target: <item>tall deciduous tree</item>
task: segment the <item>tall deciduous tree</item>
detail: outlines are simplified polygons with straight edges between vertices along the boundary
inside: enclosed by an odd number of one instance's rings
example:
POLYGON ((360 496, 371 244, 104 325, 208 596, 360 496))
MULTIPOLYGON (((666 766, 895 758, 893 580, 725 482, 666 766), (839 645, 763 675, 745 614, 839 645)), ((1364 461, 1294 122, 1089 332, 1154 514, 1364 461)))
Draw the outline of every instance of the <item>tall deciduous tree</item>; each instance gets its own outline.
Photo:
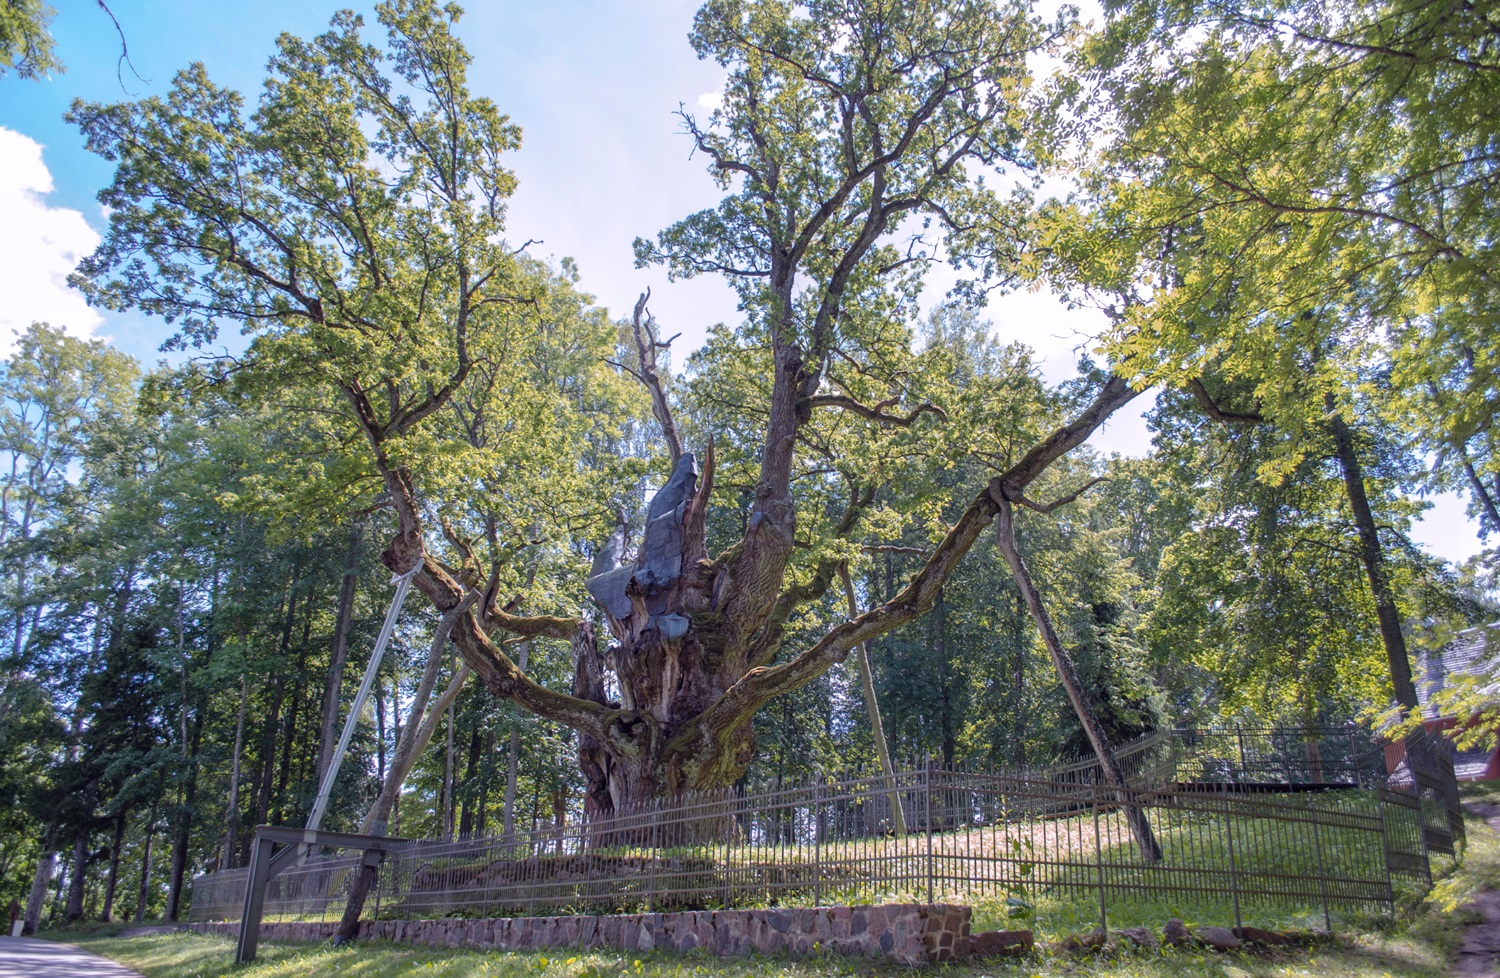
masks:
POLYGON ((1294 447, 1264 472, 1276 480, 1297 469, 1299 452, 1329 441, 1339 462, 1397 702, 1407 712, 1418 705, 1386 550, 1371 504, 1361 425, 1381 423, 1368 412, 1392 413, 1404 399, 1413 441, 1445 461, 1439 483, 1467 485, 1482 512, 1489 480, 1488 433, 1493 412, 1494 315, 1500 307, 1495 246, 1500 220, 1494 114, 1477 108, 1500 99, 1500 70, 1491 18, 1473 5, 1329 0, 1262 0, 1230 5, 1190 2, 1111 4, 1105 29, 1081 47, 1084 90, 1106 95, 1109 116, 1085 114, 1104 126, 1093 186, 1099 219, 1114 230, 1126 253, 1100 247, 1106 263, 1142 268, 1140 300, 1120 310, 1112 350, 1140 354, 1133 362, 1152 378, 1192 386, 1210 405, 1201 376, 1248 384, 1254 408, 1229 421, 1263 416, 1291 437, 1294 447), (1368 397, 1371 364, 1398 380, 1399 390, 1368 397))
MULTIPOLYGON (((751 760, 750 720, 765 704, 818 678, 860 643, 928 611, 947 577, 997 512, 1136 393, 1121 377, 1103 378, 1072 420, 1010 460, 940 535, 926 563, 896 595, 783 656, 784 626, 795 611, 827 594, 875 495, 867 473, 829 513, 829 456, 860 438, 917 440, 945 412, 911 393, 909 317, 926 264, 952 253, 984 273, 1009 277, 1018 215, 978 179, 994 167, 1027 166, 1027 58, 1054 37, 1019 4, 914 2, 859 5, 710 2, 696 16, 693 45, 726 68, 725 107, 706 123, 684 115, 687 130, 727 192, 720 207, 691 216, 637 247, 640 261, 664 261, 675 274, 724 273, 739 290, 748 319, 710 344, 735 379, 734 427, 724 457, 749 475, 735 539, 711 556, 707 522, 716 461, 707 437, 701 470, 677 425, 659 354, 664 344, 641 302, 619 364, 644 382, 672 472, 650 503, 635 560, 628 560, 625 525, 594 554, 589 586, 615 642, 606 664, 576 604, 552 614, 518 613, 502 584, 511 572, 479 535, 444 526, 449 559, 436 552, 445 502, 428 490, 463 472, 467 449, 443 435, 443 420, 484 370, 513 371, 536 336, 526 312, 538 297, 500 237, 512 178, 499 161, 520 133, 464 84, 469 57, 449 29, 458 9, 402 0, 377 7, 390 39, 388 53, 365 44, 353 14, 310 42, 283 36, 256 112, 194 67, 179 76, 169 97, 116 106, 76 105, 72 114, 93 149, 117 163, 109 235, 78 278, 95 300, 181 319, 183 343, 207 340, 222 320, 245 322, 257 335, 238 371, 243 383, 337 393, 400 525, 383 559, 394 570, 416 569, 415 586, 445 615, 476 595, 452 624, 452 640, 490 692, 577 730, 589 794, 600 810, 732 783, 751 760), (544 687, 515 664, 496 635, 571 641, 578 665, 572 691, 544 687), (923 224, 929 229, 897 249, 897 231, 923 224), (796 558, 800 534, 815 540, 807 561, 796 558)), ((561 440, 523 446, 564 472, 581 463, 580 447, 561 440)), ((598 515, 618 502, 607 494, 589 501, 598 515)), ((544 396, 530 387, 518 410, 544 396)))

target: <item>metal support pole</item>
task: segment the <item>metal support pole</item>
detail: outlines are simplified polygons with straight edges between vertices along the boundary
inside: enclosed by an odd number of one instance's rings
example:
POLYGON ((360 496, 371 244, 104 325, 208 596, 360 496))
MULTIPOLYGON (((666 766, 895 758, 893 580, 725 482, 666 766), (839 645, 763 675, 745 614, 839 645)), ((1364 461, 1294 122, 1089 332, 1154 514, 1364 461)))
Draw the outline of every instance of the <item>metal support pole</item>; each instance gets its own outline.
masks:
POLYGON ((924 766, 925 814, 927 902, 930 906, 934 901, 934 870, 932 837, 933 821, 932 772, 931 756, 927 754, 924 766))
POLYGON ((659 860, 659 836, 660 812, 659 808, 652 818, 649 863, 648 890, 646 912, 654 912, 654 898, 657 864, 659 860))
POLYGON ((1236 723, 1235 728, 1239 754, 1241 763, 1240 773, 1240 777, 1234 780, 1241 781, 1249 780, 1249 767, 1245 747, 1242 727, 1240 723, 1236 723))
POLYGON ((821 905, 821 857, 823 844, 822 801, 822 785, 820 781, 814 785, 813 808, 814 879, 814 907, 821 905))
POLYGON ((392 581, 396 586, 385 620, 374 647, 360 687, 352 704, 337 745, 321 784, 306 825, 309 830, 319 829, 343 759, 356 728, 364 705, 374 684, 384 653, 392 635, 414 575, 422 565, 420 561, 405 573, 393 576, 392 581))
POLYGON ((336 848, 358 848, 364 850, 364 861, 377 866, 391 848, 404 846, 407 840, 261 825, 256 829, 252 842, 250 861, 234 963, 243 964, 255 959, 264 907, 265 893, 270 882, 298 858, 300 850, 307 846, 324 846, 336 848), (272 850, 275 843, 282 843, 284 848, 273 855, 272 850))
POLYGON ((1099 790, 1097 784, 1091 785, 1092 799, 1092 809, 1094 828, 1094 838, 1096 854, 1096 868, 1099 893, 1099 903, 1101 926, 1101 932, 1107 941, 1108 933, 1105 882, 1100 833, 1099 810, 1099 790))
POLYGON ((298 854, 298 847, 289 845, 273 856, 271 847, 278 840, 264 837, 264 828, 258 829, 252 843, 250 866, 235 959, 237 964, 254 960, 258 943, 259 931, 263 915, 265 891, 274 877, 293 862, 298 854))
POLYGON ((1325 928, 1331 935, 1332 931, 1331 917, 1327 884, 1327 874, 1322 851, 1319 827, 1320 823, 1317 811, 1313 804, 1309 802, 1309 810, 1313 817, 1313 831, 1318 870, 1319 889, 1325 920, 1325 928))
POLYGON ((1348 736, 1350 747, 1350 757, 1356 788, 1364 789, 1355 727, 1352 722, 1347 725, 1348 736))
POLYGON ((1229 862, 1230 881, 1236 928, 1242 928, 1242 922, 1238 883, 1238 877, 1233 837, 1231 812, 1232 813, 1231 803, 1226 799, 1225 808, 1226 837, 1229 862))
POLYGON ((261 921, 263 914, 265 888, 269 880, 272 844, 257 835, 252 842, 247 883, 236 950, 235 964, 249 963, 255 959, 261 921))

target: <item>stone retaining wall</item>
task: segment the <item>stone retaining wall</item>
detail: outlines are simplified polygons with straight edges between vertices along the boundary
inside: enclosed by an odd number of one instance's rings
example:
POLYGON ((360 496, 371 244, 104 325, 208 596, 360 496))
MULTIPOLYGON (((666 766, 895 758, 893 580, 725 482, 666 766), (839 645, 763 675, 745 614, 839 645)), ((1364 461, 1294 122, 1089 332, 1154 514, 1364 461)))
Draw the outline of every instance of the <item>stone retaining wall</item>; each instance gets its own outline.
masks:
MULTIPOLYGON (((605 948, 628 951, 707 949, 723 957, 753 952, 807 954, 828 951, 849 955, 883 956, 908 965, 947 961, 961 955, 969 937, 970 907, 955 905, 894 904, 870 907, 787 908, 732 911, 706 911, 600 916, 364 921, 359 937, 424 945, 509 950, 575 947, 585 949, 605 948)), ((263 923, 260 937, 267 940, 312 941, 329 939, 338 928, 335 922, 263 923)), ((187 929, 202 933, 238 934, 238 922, 189 924, 187 929)))

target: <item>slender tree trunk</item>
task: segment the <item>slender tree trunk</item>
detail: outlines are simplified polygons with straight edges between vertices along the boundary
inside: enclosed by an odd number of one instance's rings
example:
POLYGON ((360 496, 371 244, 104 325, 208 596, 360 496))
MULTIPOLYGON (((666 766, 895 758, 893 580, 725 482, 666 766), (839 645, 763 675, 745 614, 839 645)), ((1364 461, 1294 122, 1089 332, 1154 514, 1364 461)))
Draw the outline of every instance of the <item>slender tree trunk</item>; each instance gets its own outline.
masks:
POLYGON ((220 867, 221 870, 230 868, 233 862, 236 849, 236 838, 240 817, 239 807, 240 777, 244 724, 247 704, 248 692, 246 675, 242 674, 240 678, 240 700, 236 723, 232 762, 226 816, 225 836, 220 867))
POLYGON ((482 743, 478 723, 471 728, 470 741, 463 783, 465 790, 465 797, 462 802, 458 833, 460 838, 468 838, 474 833, 474 810, 477 794, 474 789, 480 761, 480 753, 482 743))
POLYGON ((102 909, 100 917, 103 922, 111 922, 118 879, 121 850, 127 824, 127 811, 123 809, 116 815, 115 830, 110 849, 110 856, 102 909))
POLYGON ((146 833, 143 846, 139 890, 137 903, 133 920, 138 923, 143 921, 150 903, 150 881, 152 869, 152 853, 158 810, 158 802, 154 800, 146 826, 146 833))
POLYGON ((88 841, 91 833, 86 829, 80 829, 75 837, 68 887, 68 895, 65 911, 65 918, 71 922, 79 920, 83 917, 83 903, 88 857, 88 841))
POLYGON ((1320 749, 1315 731, 1317 703, 1305 685, 1301 695, 1305 744, 1305 752, 1311 780, 1316 784, 1325 783, 1320 749))
MULTIPOLYGON (((513 723, 508 740, 507 763, 507 776, 503 807, 503 838, 507 845, 513 844, 515 835, 515 801, 518 782, 521 739, 519 723, 513 723)), ((519 645, 516 663, 522 673, 527 670, 531 643, 528 639, 519 645)))
POLYGON ((383 784, 387 771, 387 762, 385 736, 386 732, 384 690, 378 673, 374 691, 374 703, 376 719, 377 745, 377 772, 383 784))
POLYGON ((1464 470, 1475 498, 1480 504, 1483 512, 1487 519, 1487 525, 1481 523, 1483 532, 1487 533, 1491 530, 1500 530, 1500 504, 1497 504, 1496 497, 1484 484, 1467 454, 1460 445, 1464 470))
MULTIPOLYGON (((403 734, 401 715, 400 690, 399 679, 393 681, 392 698, 393 750, 392 765, 396 763, 395 755, 399 750, 403 734)), ((392 803, 389 821, 389 830, 392 835, 399 836, 399 788, 392 803)), ((387 777, 391 776, 388 771, 387 777)))
POLYGON ((201 710, 195 717, 190 741, 186 748, 187 780, 184 790, 183 801, 174 834, 166 914, 166 919, 171 922, 177 922, 181 906, 181 898, 188 861, 188 851, 191 828, 194 816, 198 773, 197 766, 197 751, 201 736, 203 720, 201 710))
POLYGON ((1055 669, 1101 765, 1106 781, 1118 794, 1130 828, 1145 860, 1152 863, 1161 861, 1162 852, 1143 810, 1131 802, 1133 793, 1083 687, 1072 661, 1062 645, 1039 593, 1033 583, 1015 542, 1012 507, 1009 501, 1001 499, 996 522, 996 539, 1047 647, 1055 669))
POLYGON ((298 742, 297 731, 302 709, 306 675, 306 664, 311 635, 313 600, 310 594, 304 605, 304 626, 296 664, 292 674, 292 699, 286 715, 285 732, 282 739, 282 751, 276 791, 277 803, 277 822, 284 824, 288 822, 287 811, 291 798, 288 790, 290 785, 294 748, 298 742))
MULTIPOLYGON (((258 824, 268 821, 273 799, 273 791, 277 754, 277 733, 280 727, 285 683, 285 670, 295 618, 297 599, 296 589, 300 579, 301 563, 295 562, 292 568, 292 574, 285 598, 284 611, 278 648, 278 662, 273 681, 271 706, 264 729, 261 760, 261 773, 257 795, 254 822, 258 824)), ((242 858, 248 858, 248 847, 251 841, 248 837, 245 842, 246 852, 242 858)))
MULTIPOLYGON (((272 801, 272 793, 276 755, 276 732, 279 726, 281 705, 284 691, 283 687, 284 677, 279 669, 273 679, 271 704, 262 735, 262 749, 253 820, 254 824, 265 823, 268 819, 272 801)), ((242 843, 242 861, 246 859, 251 840, 248 835, 242 843)))
MULTIPOLYGON (((415 705, 407 727, 410 737, 398 746, 391 771, 386 778, 376 802, 360 827, 360 834, 382 836, 386 834, 387 819, 399 796, 400 788, 416 759, 427 746, 446 710, 456 698, 470 673, 469 665, 463 664, 449 687, 433 706, 427 717, 419 723, 415 714, 415 705)), ((335 942, 340 944, 357 938, 360 916, 369 891, 377 881, 377 869, 363 866, 351 885, 340 926, 335 942)))
POLYGON ((949 663, 946 648, 945 588, 940 588, 933 611, 931 622, 932 634, 931 649, 939 668, 939 686, 941 709, 940 723, 941 749, 944 765, 950 766, 954 763, 956 748, 949 663))
MULTIPOLYGON (((442 788, 442 819, 444 839, 452 841, 454 834, 454 768, 455 704, 450 701, 447 710, 446 721, 444 774, 442 788)), ((450 656, 449 668, 452 675, 454 668, 454 658, 450 656)))
POLYGON ((23 920, 23 935, 33 935, 38 931, 49 888, 56 868, 57 852, 51 848, 56 827, 52 825, 44 831, 42 841, 42 848, 29 892, 23 920))
POLYGON ((352 532, 346 569, 342 580, 331 655, 330 669, 325 689, 316 782, 321 785, 337 741, 337 723, 343 676, 347 663, 353 612, 356 594, 361 536, 361 526, 356 522, 352 532))
POLYGON ((1024 708, 1025 678, 1027 663, 1026 647, 1023 643, 1022 616, 1023 612, 1022 604, 1023 597, 1017 589, 1014 593, 1014 610, 1011 618, 1013 654, 1012 661, 1013 679, 1011 693, 1012 731, 1012 748, 1011 759, 1018 765, 1024 762, 1025 754, 1026 721, 1024 708))
MULTIPOLYGON (((1394 694, 1404 718, 1420 717, 1420 704, 1411 671, 1411 663, 1375 520, 1367 497, 1362 469, 1355 446, 1353 433, 1336 409, 1332 393, 1325 396, 1329 424, 1358 535, 1361 555, 1375 603, 1380 633, 1388 661, 1394 694)), ((1404 736, 1406 763, 1413 775, 1424 774, 1444 781, 1443 794, 1456 803, 1457 786, 1450 769, 1439 765, 1431 754, 1436 748, 1423 727, 1419 726, 1404 736)))
POLYGON ((1367 497, 1362 469, 1355 448, 1353 434, 1336 410, 1331 393, 1326 399, 1329 415, 1329 427, 1332 434, 1360 544, 1360 552, 1375 603, 1380 633, 1387 657, 1395 696, 1404 713, 1417 712, 1419 703, 1411 672, 1410 660, 1375 521, 1367 497))
MULTIPOLYGON (((486 776, 482 785, 477 810, 476 826, 475 830, 477 835, 484 836, 487 830, 488 803, 491 777, 486 776)), ((495 736, 492 729, 486 729, 480 755, 487 761, 494 756, 495 749, 495 736)))

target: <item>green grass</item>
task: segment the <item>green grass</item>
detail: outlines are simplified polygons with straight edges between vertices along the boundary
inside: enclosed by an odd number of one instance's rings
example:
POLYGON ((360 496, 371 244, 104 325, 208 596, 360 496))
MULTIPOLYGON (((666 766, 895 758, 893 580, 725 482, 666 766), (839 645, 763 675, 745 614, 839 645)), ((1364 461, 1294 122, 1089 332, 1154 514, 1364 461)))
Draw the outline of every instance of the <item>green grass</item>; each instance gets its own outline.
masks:
MULTIPOLYGON (((704 954, 581 952, 562 949, 543 952, 486 952, 372 944, 345 949, 316 945, 262 944, 259 961, 243 970, 231 967, 232 940, 183 933, 121 939, 117 927, 43 935, 68 940, 130 966, 150 978, 297 978, 322 974, 374 978, 690 978, 712 975, 730 978, 814 978, 818 976, 894 976, 912 973, 902 966, 859 959, 762 957, 721 959, 704 954)), ((1404 901, 1393 923, 1372 917, 1336 920, 1338 938, 1307 949, 1260 954, 1168 949, 1155 952, 1113 951, 1080 957, 1046 951, 1018 961, 970 963, 928 969, 944 978, 1079 978, 1203 978, 1438 978, 1447 974, 1447 962, 1466 918, 1458 908, 1481 887, 1500 887, 1500 838, 1477 819, 1470 819, 1468 852, 1460 863, 1448 867, 1429 896, 1404 901)), ((1111 904, 1111 925, 1149 924, 1156 931, 1170 915, 1190 921, 1217 918, 1219 909, 1117 902, 1111 904)), ((1098 919, 1078 904, 1047 907, 1049 924, 1064 924, 1067 912, 1076 914, 1076 933, 1095 927, 1098 919)), ((1321 923, 1319 919, 1291 920, 1246 907, 1245 923, 1275 927, 1321 923)), ((1465 786, 1465 799, 1500 803, 1500 785, 1465 786)), ((983 926, 1006 920, 1001 906, 978 906, 975 920, 983 926)))

